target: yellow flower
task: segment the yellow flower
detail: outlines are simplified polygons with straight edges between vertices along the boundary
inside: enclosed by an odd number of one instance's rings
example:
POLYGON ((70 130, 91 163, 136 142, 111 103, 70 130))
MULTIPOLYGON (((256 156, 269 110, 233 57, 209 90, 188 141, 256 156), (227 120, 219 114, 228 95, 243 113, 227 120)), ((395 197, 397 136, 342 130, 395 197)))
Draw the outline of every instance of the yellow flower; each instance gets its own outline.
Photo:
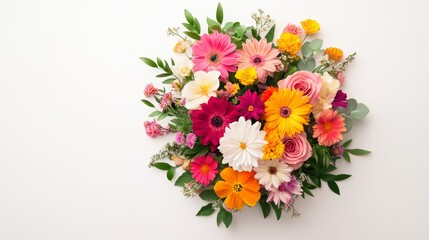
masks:
POLYGON ((278 48, 283 52, 290 53, 288 54, 295 55, 300 49, 302 44, 300 39, 297 35, 289 33, 282 33, 280 37, 277 41, 278 48))
POLYGON ((330 47, 325 50, 324 54, 327 55, 328 59, 331 61, 336 62, 340 60, 343 56, 343 51, 341 49, 333 47, 330 47))
POLYGON ((304 92, 293 89, 285 88, 273 93, 271 97, 265 102, 265 113, 264 117, 266 121, 265 128, 266 126, 267 131, 277 131, 281 138, 286 135, 290 137, 297 133, 301 133, 304 129, 303 125, 308 125, 309 121, 309 115, 312 110, 312 105, 308 103, 308 96, 303 95, 304 92))
POLYGON ((257 78, 257 72, 255 68, 253 67, 249 67, 251 68, 246 68, 238 70, 235 75, 235 77, 239 80, 241 84, 246 85, 250 85, 254 83, 257 78))
POLYGON ((230 96, 234 96, 236 93, 237 95, 237 93, 240 88, 238 84, 236 83, 232 84, 232 83, 228 81, 225 85, 224 87, 230 96))
POLYGON ((310 34, 314 34, 320 30, 320 26, 318 22, 315 20, 310 19, 306 19, 306 20, 300 22, 302 27, 306 33, 307 34, 312 35, 310 34))
POLYGON ((284 151, 284 145, 281 138, 280 137, 276 131, 273 132, 269 132, 265 137, 265 139, 268 143, 264 146, 264 153, 263 160, 268 160, 277 159, 281 158, 284 151))
POLYGON ((187 41, 182 40, 178 42, 177 42, 175 46, 174 47, 173 51, 176 53, 185 53, 187 49, 190 45, 187 41))

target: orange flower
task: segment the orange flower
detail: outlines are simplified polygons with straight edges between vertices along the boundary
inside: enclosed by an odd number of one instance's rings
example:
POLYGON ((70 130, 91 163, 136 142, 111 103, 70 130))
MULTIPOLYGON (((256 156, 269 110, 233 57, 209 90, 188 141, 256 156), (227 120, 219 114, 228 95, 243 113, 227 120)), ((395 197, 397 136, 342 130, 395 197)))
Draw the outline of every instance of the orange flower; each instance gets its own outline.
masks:
POLYGON ((325 50, 324 54, 327 55, 328 59, 331 61, 336 62, 340 60, 343 56, 343 51, 341 49, 333 47, 330 47, 325 50))
POLYGON ((265 102, 266 101, 270 98, 273 93, 273 92, 277 92, 278 90, 278 88, 270 86, 265 90, 263 91, 260 97, 261 100, 265 102))
POLYGON ((239 210, 243 208, 245 202, 249 206, 254 206, 259 200, 261 195, 259 191, 260 185, 258 181, 254 177, 255 173, 254 171, 248 172, 243 171, 243 172, 234 171, 231 167, 226 167, 220 174, 224 181, 221 180, 216 183, 214 187, 214 191, 220 199, 226 198, 224 202, 227 209, 235 209, 239 210))

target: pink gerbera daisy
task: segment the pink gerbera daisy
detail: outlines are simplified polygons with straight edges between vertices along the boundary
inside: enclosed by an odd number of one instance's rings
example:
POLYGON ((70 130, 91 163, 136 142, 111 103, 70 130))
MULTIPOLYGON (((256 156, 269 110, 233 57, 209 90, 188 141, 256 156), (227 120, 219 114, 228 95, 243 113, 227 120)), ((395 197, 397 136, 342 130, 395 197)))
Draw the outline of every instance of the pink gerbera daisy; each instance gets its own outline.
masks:
POLYGON ((227 101, 228 100, 224 97, 220 99, 216 97, 211 97, 208 101, 208 103, 201 104, 201 109, 192 111, 191 117, 191 121, 193 122, 192 128, 196 136, 200 136, 202 145, 210 145, 213 152, 219 144, 219 139, 224 136, 225 128, 232 122, 237 121, 238 117, 238 112, 235 108, 232 103, 227 101))
POLYGON ((212 156, 208 155, 206 156, 199 156, 194 158, 193 160, 190 164, 190 170, 195 181, 205 186, 209 185, 211 181, 215 178, 218 172, 217 167, 218 169, 218 161, 214 160, 212 156))
POLYGON ((192 60, 194 64, 193 68, 194 72, 201 71, 210 72, 208 71, 218 70, 221 74, 221 79, 226 81, 228 78, 228 72, 236 72, 236 65, 238 57, 238 54, 234 52, 237 46, 233 44, 232 45, 230 36, 225 34, 219 33, 215 31, 211 34, 204 34, 199 42, 192 47, 193 55, 194 56, 192 60))
POLYGON ((245 44, 243 44, 243 50, 236 50, 239 55, 238 64, 239 69, 254 67, 257 71, 258 80, 262 83, 265 83, 267 75, 272 76, 276 69, 276 65, 280 65, 281 61, 276 57, 280 52, 279 50, 272 48, 272 44, 266 42, 268 41, 264 38, 259 41, 255 39, 247 39, 245 44))
POLYGON ((323 112, 316 121, 316 123, 313 127, 314 132, 313 137, 318 139, 319 144, 325 146, 330 146, 341 141, 343 137, 342 133, 346 131, 344 118, 335 110, 328 109, 323 112))
POLYGON ((265 106, 264 103, 257 94, 256 92, 252 92, 249 90, 247 90, 244 95, 238 97, 238 98, 240 102, 236 107, 238 111, 240 116, 244 116, 245 119, 248 120, 250 119, 259 120, 262 115, 264 114, 264 110, 265 106))

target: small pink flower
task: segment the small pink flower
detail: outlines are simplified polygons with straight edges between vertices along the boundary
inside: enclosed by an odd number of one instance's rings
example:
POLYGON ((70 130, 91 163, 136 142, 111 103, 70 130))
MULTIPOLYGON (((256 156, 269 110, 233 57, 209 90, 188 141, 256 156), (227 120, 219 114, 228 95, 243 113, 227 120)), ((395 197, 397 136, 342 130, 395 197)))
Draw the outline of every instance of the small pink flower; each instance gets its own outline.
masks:
POLYGON ((218 162, 210 155, 206 155, 208 156, 199 156, 195 158, 194 159, 190 164, 190 170, 195 181, 205 186, 209 185, 211 181, 215 178, 218 172, 217 167, 218 169, 218 162))
POLYGON ((193 149, 194 146, 196 141, 196 135, 193 133, 189 133, 186 137, 186 144, 189 148, 193 149))
POLYGON ((156 120, 151 121, 153 122, 148 121, 144 122, 144 125, 146 133, 149 137, 154 138, 159 137, 157 136, 162 136, 169 133, 169 128, 163 128, 160 124, 156 122, 156 120))
POLYGON ((176 133, 176 135, 175 140, 177 144, 183 144, 185 140, 185 138, 182 132, 181 133, 180 131, 176 133))
POLYGON ((277 188, 272 187, 269 189, 268 199, 267 197, 267 202, 273 202, 277 205, 279 205, 281 201, 282 202, 287 205, 288 205, 294 201, 294 196, 299 196, 302 194, 302 190, 300 182, 297 180, 295 176, 291 176, 291 180, 288 182, 284 182, 277 188))
POLYGON ((158 89, 154 87, 153 83, 149 83, 151 84, 147 84, 145 87, 144 94, 146 97, 150 97, 158 93, 158 89))
POLYGON ((342 86, 345 82, 345 77, 344 73, 340 71, 339 73, 338 71, 336 78, 337 76, 337 78, 340 82, 340 83, 342 86))
POLYGON ((163 111, 169 106, 171 105, 172 101, 172 95, 169 91, 169 93, 165 93, 161 101, 160 106, 163 111))
POLYGON ((297 35, 299 35, 303 32, 302 28, 296 25, 292 24, 288 24, 283 30, 283 33, 289 33, 297 35))
POLYGON ((306 137, 306 133, 302 132, 301 134, 296 134, 291 137, 285 136, 282 141, 285 147, 282 157, 282 160, 290 166, 295 170, 302 166, 305 161, 311 157, 312 153, 312 148, 306 137))
POLYGON ((322 85, 322 80, 319 74, 306 71, 298 71, 290 75, 286 79, 278 81, 278 87, 281 89, 289 88, 304 92, 304 96, 305 95, 309 97, 309 103, 314 105, 318 100, 320 96, 320 93, 322 85))

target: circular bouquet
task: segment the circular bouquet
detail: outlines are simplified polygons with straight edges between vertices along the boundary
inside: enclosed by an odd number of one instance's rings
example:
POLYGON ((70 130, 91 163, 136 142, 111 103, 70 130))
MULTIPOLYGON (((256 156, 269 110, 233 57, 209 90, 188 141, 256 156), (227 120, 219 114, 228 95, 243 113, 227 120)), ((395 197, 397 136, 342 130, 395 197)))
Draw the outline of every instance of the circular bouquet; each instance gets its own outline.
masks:
POLYGON ((350 160, 350 155, 364 155, 370 152, 360 149, 348 149, 351 140, 344 141, 344 135, 352 129, 353 121, 364 119, 369 110, 365 105, 348 96, 340 89, 345 80, 344 74, 347 64, 354 60, 355 53, 344 58, 342 50, 333 46, 322 50, 323 41, 314 37, 320 28, 317 21, 309 19, 300 22, 300 26, 292 24, 285 26, 279 37, 275 39, 275 25, 273 20, 261 10, 251 15, 255 22, 255 26, 244 26, 238 22, 223 22, 223 10, 219 3, 216 13, 216 20, 207 17, 208 33, 202 33, 199 21, 188 11, 184 10, 186 22, 182 24, 187 30, 181 33, 178 28, 168 28, 168 35, 180 38, 173 51, 184 56, 179 62, 141 57, 143 62, 162 71, 157 77, 163 79, 162 83, 169 86, 160 88, 151 83, 146 86, 144 92, 147 98, 141 101, 155 110, 148 116, 157 118, 144 123, 147 136, 154 138, 175 132, 175 141, 166 144, 152 159, 149 165, 166 171, 168 180, 172 180, 177 173, 176 186, 182 187, 185 196, 198 196, 209 203, 201 208, 197 215, 202 216, 210 215, 217 211, 217 225, 224 223, 227 228, 232 222, 232 212, 241 210, 246 205, 252 207, 259 203, 265 218, 273 211, 279 220, 283 210, 292 211, 293 216, 299 215, 293 205, 298 197, 313 196, 312 189, 321 188, 323 180, 334 193, 341 194, 336 182, 350 178, 348 174, 334 174, 338 159, 350 160), (164 119, 169 121, 163 126, 158 122, 164 119))

